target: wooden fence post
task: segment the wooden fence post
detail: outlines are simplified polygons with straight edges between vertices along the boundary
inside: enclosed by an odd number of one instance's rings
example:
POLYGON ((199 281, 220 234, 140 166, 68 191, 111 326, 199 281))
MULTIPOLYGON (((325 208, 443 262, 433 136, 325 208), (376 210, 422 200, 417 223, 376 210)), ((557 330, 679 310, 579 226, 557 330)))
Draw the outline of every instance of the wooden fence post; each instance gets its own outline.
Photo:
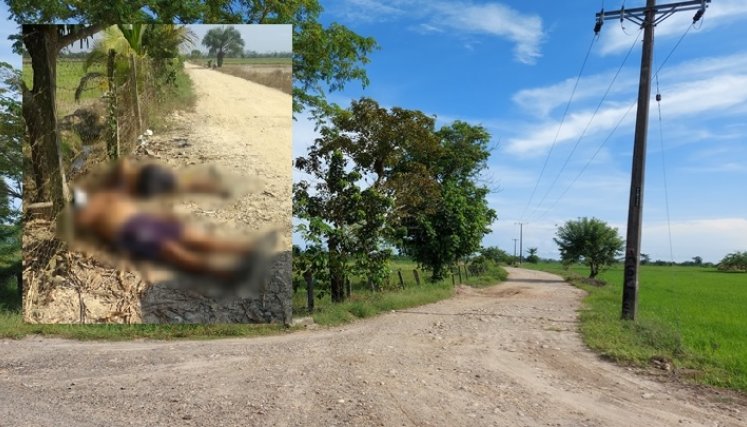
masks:
POLYGON ((130 79, 132 83, 134 98, 134 106, 135 114, 137 118, 138 122, 138 135, 142 132, 143 128, 142 117, 140 107, 140 101, 138 88, 137 75, 137 67, 135 58, 132 52, 129 57, 130 65, 130 79))
POLYGON ((455 275, 452 271, 451 275, 452 283, 453 286, 455 286, 455 275))
POLYGON ((460 284, 463 282, 462 277, 461 269, 459 265, 457 265, 457 271, 459 276, 459 280, 460 284))
POLYGON ((114 79, 114 65, 116 53, 114 49, 110 49, 108 53, 107 72, 109 96, 107 126, 108 124, 107 135, 107 153, 110 159, 115 159, 119 157, 119 137, 118 120, 117 97, 114 79))
POLYGON ((307 311, 310 313, 314 311, 314 283, 313 276, 310 270, 307 270, 303 275, 306 282, 307 292, 307 311))
POLYGON ((419 274, 417 270, 418 269, 414 269, 413 271, 416 283, 416 285, 420 286, 420 281, 419 274))
POLYGON ((350 298, 351 294, 351 282, 349 277, 346 277, 345 280, 345 286, 346 298, 350 298))
POLYGON ((405 286, 401 270, 398 270, 398 273, 399 281, 401 289, 405 289, 405 286))

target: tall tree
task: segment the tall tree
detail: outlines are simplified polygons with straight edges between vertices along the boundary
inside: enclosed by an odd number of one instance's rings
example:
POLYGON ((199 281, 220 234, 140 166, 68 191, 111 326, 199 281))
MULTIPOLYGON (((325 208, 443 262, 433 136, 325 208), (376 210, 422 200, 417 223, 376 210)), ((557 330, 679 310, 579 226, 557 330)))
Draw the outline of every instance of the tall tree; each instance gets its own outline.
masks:
POLYGON ((208 55, 215 55, 217 60, 217 66, 222 68, 224 57, 227 55, 235 57, 242 53, 244 46, 244 42, 238 30, 231 26, 225 27, 213 28, 207 32, 202 41, 202 45, 209 49, 208 55))
MULTIPOLYGON (((422 264, 431 269, 433 281, 443 278, 447 266, 476 252, 484 235, 490 232, 490 225, 496 218, 496 212, 488 206, 487 197, 489 190, 477 183, 477 178, 486 165, 486 161, 490 154, 487 146, 490 136, 481 126, 473 126, 461 121, 456 121, 450 125, 442 127, 436 134, 440 150, 433 151, 430 159, 425 158, 420 161, 430 165, 429 170, 434 181, 438 184, 439 192, 436 196, 421 200, 414 210, 417 214, 409 216, 405 219, 401 237, 404 251, 422 264)), ((416 158, 420 153, 412 153, 416 158)))
POLYGON ((294 185, 293 208, 295 216, 309 222, 299 228, 305 239, 314 242, 325 242, 328 254, 327 259, 328 277, 330 281, 331 298, 334 303, 344 301, 345 268, 350 258, 352 244, 349 231, 352 226, 360 223, 365 215, 361 208, 361 192, 356 183, 361 177, 357 171, 348 171, 348 161, 338 149, 318 156, 297 159, 295 163, 297 168, 313 176, 315 180, 314 184, 304 180, 294 185))
POLYGON ((575 221, 571 220, 567 222, 557 230, 554 240, 559 247, 562 262, 567 265, 581 261, 590 267, 590 278, 595 278, 602 268, 616 262, 616 256, 623 250, 624 242, 618 234, 617 229, 609 226, 605 222, 595 218, 588 218, 584 217, 575 221))
POLYGON ((0 63, 0 245, 0 287, 6 286, 11 279, 15 279, 19 295, 22 290, 21 274, 22 270, 21 244, 20 233, 21 229, 20 212, 20 206, 22 195, 23 161, 22 146, 25 130, 22 115, 20 97, 20 72, 13 69, 8 63, 0 63))

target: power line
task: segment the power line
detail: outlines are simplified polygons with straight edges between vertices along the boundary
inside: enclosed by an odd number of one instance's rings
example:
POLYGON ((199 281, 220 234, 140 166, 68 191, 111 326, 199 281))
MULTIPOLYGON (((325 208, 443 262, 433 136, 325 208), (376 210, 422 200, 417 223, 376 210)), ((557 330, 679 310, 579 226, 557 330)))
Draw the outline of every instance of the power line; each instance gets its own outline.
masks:
POLYGON ((558 138, 568 112, 572 101, 577 89, 579 82, 587 63, 593 46, 598 37, 598 33, 599 29, 595 27, 595 35, 590 43, 586 53, 580 70, 577 77, 567 104, 566 105, 559 126, 545 160, 537 180, 532 191, 529 199, 520 216, 523 220, 526 211, 530 206, 543 175, 550 157, 558 138))
MULTIPOLYGON (((597 148, 590 159, 586 163, 581 170, 550 207, 543 212, 535 219, 538 220, 543 219, 547 214, 547 213, 552 211, 583 174, 596 157, 601 150, 611 138, 636 104, 636 102, 633 102, 620 119, 608 135, 597 148)), ((678 40, 669 52, 662 63, 658 67, 654 75, 657 80, 657 90, 658 88, 658 77, 664 66, 680 45, 684 38, 695 24, 694 22, 693 24, 688 26, 686 30, 678 40)), ((535 210, 539 209, 540 205, 535 210)))
POLYGON ((549 194, 555 186, 560 176, 561 176, 581 141, 585 136, 592 123, 610 92, 614 84, 622 70, 639 39, 642 31, 639 31, 637 36, 624 58, 620 66, 612 79, 605 92, 581 134, 577 140, 562 166, 560 170, 555 177, 553 181, 541 200, 531 215, 535 213, 544 202, 549 194))

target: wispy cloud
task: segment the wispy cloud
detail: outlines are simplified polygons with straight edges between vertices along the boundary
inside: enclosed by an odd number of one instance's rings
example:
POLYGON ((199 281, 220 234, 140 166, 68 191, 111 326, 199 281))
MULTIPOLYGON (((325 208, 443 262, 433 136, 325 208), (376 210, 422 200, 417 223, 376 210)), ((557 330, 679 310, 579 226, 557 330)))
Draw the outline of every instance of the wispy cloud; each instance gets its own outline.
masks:
MULTIPOLYGON (((737 54, 689 62, 668 68, 661 78, 666 84, 666 92, 662 103, 667 119, 684 118, 695 115, 716 112, 720 115, 742 114, 747 105, 747 51, 737 54)), ((507 152, 524 156, 542 155, 551 146, 560 125, 560 118, 545 119, 539 123, 529 122, 523 131, 507 142, 507 152)), ((623 77, 611 92, 613 99, 602 106, 587 131, 586 136, 613 130, 635 97, 636 86, 630 77, 623 77)), ((541 115, 549 113, 557 106, 566 102, 570 93, 569 80, 550 86, 519 91, 513 98, 520 105, 525 102, 533 102, 540 107, 533 113, 541 115), (566 99, 561 96, 565 91, 566 99)), ((577 140, 582 134, 593 114, 593 108, 587 103, 581 103, 581 107, 571 109, 558 135, 557 143, 561 144, 577 140)), ((576 97, 579 102, 585 99, 590 100, 604 92, 600 88, 606 86, 611 78, 610 72, 584 78, 576 97)), ((632 123, 634 115, 629 113, 622 126, 632 123)), ((622 76, 629 76, 633 73, 628 69, 622 76)))
MULTIPOLYGON (((496 37, 509 40, 514 44, 514 58, 519 62, 526 64, 533 64, 542 56, 540 48, 545 35, 542 20, 539 15, 523 13, 502 3, 494 3, 484 4, 471 1, 429 1, 403 0, 388 2, 372 0, 355 0, 345 3, 335 10, 335 13, 349 20, 356 20, 360 22, 388 22, 407 17, 409 30, 425 34, 445 33, 456 36, 473 35, 496 37)), ((473 42, 465 45, 474 47, 473 42)))
POLYGON ((432 25, 448 26, 454 30, 466 33, 490 35, 508 39, 515 43, 514 54, 516 60, 526 64, 534 64, 541 55, 540 46, 544 37, 542 19, 537 15, 524 14, 501 3, 477 4, 469 2, 433 2, 432 7, 438 13, 432 25))

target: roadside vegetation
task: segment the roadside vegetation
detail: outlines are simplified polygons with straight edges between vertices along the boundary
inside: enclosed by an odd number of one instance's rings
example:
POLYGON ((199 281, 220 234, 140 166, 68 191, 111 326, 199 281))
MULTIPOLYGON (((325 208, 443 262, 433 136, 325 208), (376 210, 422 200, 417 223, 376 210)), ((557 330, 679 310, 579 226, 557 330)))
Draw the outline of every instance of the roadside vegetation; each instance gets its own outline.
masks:
POLYGON ((543 263, 533 265, 525 264, 524 268, 532 268, 561 275, 575 285, 588 292, 580 316, 580 327, 585 343, 602 355, 619 363, 673 369, 678 376, 706 384, 747 391, 747 335, 744 328, 747 322, 747 274, 723 272, 714 267, 642 265, 640 269, 638 320, 634 322, 621 320, 623 265, 617 264, 598 274, 596 284, 586 279, 589 268, 575 263, 566 270, 561 263, 543 263))
MULTIPOLYGON (((314 310, 309 314, 307 289, 301 276, 295 273, 294 282, 293 311, 295 317, 310 315, 316 324, 332 326, 394 310, 404 309, 436 302, 454 296, 455 285, 460 283, 458 273, 451 273, 444 278, 435 282, 425 281, 428 272, 419 270, 416 262, 404 257, 399 257, 388 262, 391 272, 382 286, 376 291, 372 290, 364 277, 358 276, 353 277, 350 284, 351 296, 341 303, 332 303, 328 286, 322 282, 314 292, 314 310), (420 283, 416 282, 414 270, 418 270, 420 274, 420 283), (402 289, 399 280, 399 272, 403 275, 404 289, 402 289)), ((461 283, 473 287, 495 286, 507 278, 507 272, 495 262, 486 262, 485 270, 469 276, 463 274, 461 283)))

